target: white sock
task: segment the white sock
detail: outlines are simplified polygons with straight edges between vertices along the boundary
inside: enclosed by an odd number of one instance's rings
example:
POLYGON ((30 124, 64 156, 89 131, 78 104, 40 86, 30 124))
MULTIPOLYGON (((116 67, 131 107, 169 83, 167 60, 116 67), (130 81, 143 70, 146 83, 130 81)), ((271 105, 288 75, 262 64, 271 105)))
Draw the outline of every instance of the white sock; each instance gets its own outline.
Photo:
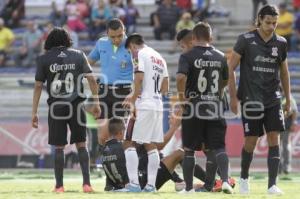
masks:
POLYGON ((126 166, 129 179, 129 181, 130 183, 139 184, 138 175, 138 167, 139 161, 137 153, 135 148, 134 147, 130 147, 125 150, 126 166))
POLYGON ((154 186, 155 188, 155 184, 158 170, 160 162, 159 154, 157 149, 153 149, 155 150, 148 151, 148 184, 154 186))

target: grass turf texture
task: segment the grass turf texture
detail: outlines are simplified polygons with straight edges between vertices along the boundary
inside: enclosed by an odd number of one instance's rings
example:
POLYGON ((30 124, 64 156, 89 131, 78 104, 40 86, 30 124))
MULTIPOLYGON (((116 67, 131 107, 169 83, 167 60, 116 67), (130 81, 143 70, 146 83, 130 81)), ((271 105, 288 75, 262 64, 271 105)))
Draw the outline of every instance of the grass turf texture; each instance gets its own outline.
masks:
POLYGON ((105 181, 104 177, 100 178, 98 173, 92 173, 91 180, 95 193, 89 194, 83 194, 81 185, 82 181, 80 171, 72 171, 66 170, 64 176, 65 193, 61 194, 52 193, 54 183, 53 170, 0 170, 0 199, 53 199, 51 198, 66 199, 68 198, 73 199, 97 199, 101 198, 114 199, 118 198, 125 199, 133 198, 146 199, 164 199, 168 198, 175 199, 190 198, 188 199, 199 198, 221 199, 232 198, 263 199, 270 198, 293 199, 300 198, 300 174, 291 174, 287 177, 279 177, 278 186, 286 193, 282 196, 270 196, 266 193, 267 187, 267 175, 262 173, 258 174, 253 174, 250 182, 251 188, 251 194, 246 196, 238 194, 238 183, 235 188, 235 194, 231 195, 228 195, 220 193, 197 193, 189 195, 180 195, 174 191, 174 183, 170 181, 166 184, 163 187, 160 191, 154 194, 148 193, 108 193, 103 191, 105 181))

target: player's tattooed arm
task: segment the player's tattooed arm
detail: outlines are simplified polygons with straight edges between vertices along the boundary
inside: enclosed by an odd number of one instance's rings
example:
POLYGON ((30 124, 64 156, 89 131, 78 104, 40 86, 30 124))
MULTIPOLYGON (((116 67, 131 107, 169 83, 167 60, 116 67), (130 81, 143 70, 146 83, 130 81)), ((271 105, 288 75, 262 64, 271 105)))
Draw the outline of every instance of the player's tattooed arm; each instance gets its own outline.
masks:
POLYGON ((37 115, 38 110, 39 102, 43 86, 43 82, 39 81, 36 81, 34 87, 33 99, 32 110, 32 127, 34 128, 38 128, 38 113, 37 115))

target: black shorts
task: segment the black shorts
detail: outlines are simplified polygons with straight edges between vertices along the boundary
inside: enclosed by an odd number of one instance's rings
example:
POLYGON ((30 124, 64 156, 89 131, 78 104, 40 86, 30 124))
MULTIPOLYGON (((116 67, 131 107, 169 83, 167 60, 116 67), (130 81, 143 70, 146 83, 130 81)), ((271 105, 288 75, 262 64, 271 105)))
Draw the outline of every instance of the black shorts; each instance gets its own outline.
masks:
POLYGON ((186 148, 197 151, 198 150, 202 150, 202 147, 204 143, 206 149, 216 149, 225 148, 225 136, 227 127, 225 119, 215 120, 206 120, 200 119, 194 116, 193 117, 185 119, 183 117, 182 122, 182 137, 183 147, 186 148))
POLYGON ((70 105, 51 103, 48 114, 49 137, 48 142, 51 145, 62 146, 68 144, 67 137, 67 130, 68 130, 67 126, 68 124, 71 132, 70 144, 82 142, 86 142, 86 116, 84 111, 84 107, 81 98, 80 100, 76 100, 69 104, 70 105), (56 118, 53 118, 52 111, 56 118))
POLYGON ((284 131, 284 117, 282 108, 280 104, 276 105, 268 108, 266 108, 261 111, 253 111, 247 110, 241 104, 242 110, 242 119, 244 131, 244 136, 262 136, 264 133, 264 129, 267 133, 273 131, 278 131, 276 132, 284 131))
MULTIPOLYGON (((162 161, 160 161, 160 166, 157 173, 156 181, 155 185, 157 190, 159 190, 168 180, 172 179, 172 175, 162 161)), ((146 185, 147 183, 147 173, 145 172, 139 172, 139 182, 142 190, 146 185)))
POLYGON ((116 86, 100 84, 99 87, 99 97, 101 112, 100 119, 104 119, 107 118, 109 119, 114 116, 117 117, 124 117, 126 112, 128 112, 128 110, 123 108, 122 103, 128 94, 130 94, 131 90, 131 84, 117 85, 116 86))

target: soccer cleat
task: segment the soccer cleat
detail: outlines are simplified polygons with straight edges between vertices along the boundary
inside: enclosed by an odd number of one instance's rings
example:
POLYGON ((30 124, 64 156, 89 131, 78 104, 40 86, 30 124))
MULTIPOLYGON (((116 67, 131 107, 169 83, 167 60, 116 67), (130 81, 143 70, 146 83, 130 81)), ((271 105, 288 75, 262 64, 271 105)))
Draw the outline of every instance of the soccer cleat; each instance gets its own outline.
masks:
POLYGON ((175 185, 175 189, 178 193, 178 191, 181 191, 186 188, 184 187, 186 186, 184 181, 180 182, 176 182, 175 185))
POLYGON ((239 181, 240 187, 240 194, 249 194, 250 189, 249 186, 249 180, 247 179, 240 178, 240 183, 239 181))
POLYGON ((62 186, 57 188, 55 187, 53 191, 53 192, 58 193, 64 193, 64 187, 62 186))
POLYGON ((83 192, 86 193, 90 193, 94 192, 94 191, 91 186, 91 185, 86 184, 84 185, 83 186, 83 192))
POLYGON ((196 189, 195 188, 195 192, 211 192, 209 191, 203 186, 201 187, 200 187, 196 189))
POLYGON ((140 189, 140 185, 132 183, 129 183, 125 185, 125 188, 117 190, 114 191, 117 192, 130 192, 135 193, 142 192, 141 187, 140 189))
POLYGON ((281 195, 285 193, 283 192, 275 185, 274 185, 270 187, 267 192, 269 193, 267 194, 274 195, 281 195))
POLYGON ((180 191, 177 193, 182 194, 192 194, 196 192, 194 191, 196 190, 192 189, 188 191, 187 191, 184 189, 180 191))
POLYGON ((234 178, 230 177, 229 177, 228 181, 229 185, 233 188, 235 187, 236 181, 234 178))
POLYGON ((223 193, 229 194, 233 194, 233 190, 231 186, 231 184, 230 186, 228 182, 223 182, 222 185, 222 189, 223 193))
POLYGON ((143 192, 156 192, 156 189, 153 185, 147 184, 142 191, 143 192))
POLYGON ((216 180, 215 179, 215 183, 214 186, 212 190, 214 192, 221 192, 222 190, 222 180, 220 179, 216 180))
MULTIPOLYGON (((221 179, 217 179, 219 180, 216 180, 214 186, 212 190, 212 192, 221 192, 222 190, 222 183, 223 183, 221 179)), ((234 178, 229 177, 228 181, 229 185, 233 188, 235 187, 235 183, 236 183, 234 178)))

